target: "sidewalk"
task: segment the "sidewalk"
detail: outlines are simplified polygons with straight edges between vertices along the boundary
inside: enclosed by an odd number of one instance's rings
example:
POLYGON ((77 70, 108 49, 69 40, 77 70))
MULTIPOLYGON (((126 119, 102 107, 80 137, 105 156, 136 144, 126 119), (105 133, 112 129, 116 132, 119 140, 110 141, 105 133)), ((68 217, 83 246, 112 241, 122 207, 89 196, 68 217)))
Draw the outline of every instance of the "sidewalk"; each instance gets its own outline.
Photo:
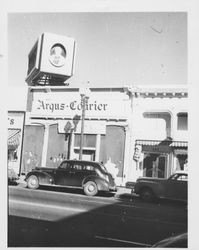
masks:
POLYGON ((27 185, 26 181, 23 179, 25 179, 25 175, 21 175, 17 181, 16 181, 18 186, 21 187, 26 187, 27 185))
POLYGON ((118 195, 123 194, 131 194, 131 189, 121 186, 118 186, 117 188, 117 192, 116 192, 118 195))
POLYGON ((117 192, 115 194, 115 198, 119 198, 131 200, 133 196, 133 194, 131 194, 131 189, 124 187, 121 186, 117 187, 117 192))

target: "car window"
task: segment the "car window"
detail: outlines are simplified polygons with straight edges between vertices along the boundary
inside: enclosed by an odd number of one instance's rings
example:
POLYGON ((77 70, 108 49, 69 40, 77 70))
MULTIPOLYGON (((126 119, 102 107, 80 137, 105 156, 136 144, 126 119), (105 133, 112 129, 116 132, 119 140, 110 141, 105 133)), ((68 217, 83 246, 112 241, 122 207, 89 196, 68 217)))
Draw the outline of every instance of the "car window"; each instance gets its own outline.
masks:
POLYGON ((82 165, 78 164, 74 164, 72 167, 73 170, 82 170, 82 165))
POLYGON ((174 180, 177 178, 177 174, 175 174, 171 176, 170 175, 169 179, 174 180))
POLYGON ((95 168, 94 167, 90 165, 88 165, 84 166, 84 168, 85 170, 94 171, 95 168))
POLYGON ((188 180, 188 176, 186 175, 179 175, 179 177, 178 175, 176 179, 179 181, 187 181, 188 180))
POLYGON ((70 169, 71 168, 71 164, 68 162, 62 162, 59 167, 59 168, 64 169, 70 169))

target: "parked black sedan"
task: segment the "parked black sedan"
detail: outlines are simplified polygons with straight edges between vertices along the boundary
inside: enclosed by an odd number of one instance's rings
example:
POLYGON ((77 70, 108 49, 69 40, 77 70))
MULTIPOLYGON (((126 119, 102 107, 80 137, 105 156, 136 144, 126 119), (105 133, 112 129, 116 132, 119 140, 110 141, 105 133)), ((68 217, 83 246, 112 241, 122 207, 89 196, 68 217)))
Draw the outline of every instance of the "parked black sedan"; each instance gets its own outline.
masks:
POLYGON ((31 189, 37 189, 41 185, 50 185, 70 187, 75 187, 82 188, 85 194, 89 196, 93 196, 97 195, 98 191, 116 191, 116 186, 114 180, 112 176, 101 163, 89 161, 71 160, 66 160, 61 163, 59 167, 57 168, 38 167, 34 169, 28 173, 25 179, 27 182, 27 187, 31 189))
POLYGON ((145 177, 139 178, 134 182, 128 182, 126 183, 126 187, 132 189, 132 193, 135 193, 139 195, 143 200, 147 201, 151 201, 157 198, 163 198, 175 200, 187 201, 187 189, 188 177, 188 173, 183 171, 176 171, 176 172, 166 179, 167 178, 157 178, 145 177))

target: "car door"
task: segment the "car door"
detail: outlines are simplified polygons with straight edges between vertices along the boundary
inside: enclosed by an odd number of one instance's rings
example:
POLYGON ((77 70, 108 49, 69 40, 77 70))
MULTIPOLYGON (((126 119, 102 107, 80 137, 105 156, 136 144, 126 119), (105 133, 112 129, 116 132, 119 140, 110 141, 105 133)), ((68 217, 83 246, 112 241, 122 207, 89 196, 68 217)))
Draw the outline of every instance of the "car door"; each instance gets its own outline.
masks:
POLYGON ((84 167, 82 163, 76 162, 76 163, 74 162, 70 172, 71 176, 71 186, 75 186, 80 187, 82 186, 82 181, 84 178, 84 167))
POLYGON ((56 185, 67 186, 72 186, 73 184, 73 164, 70 162, 62 162, 56 171, 55 178, 55 183, 56 185))
POLYGON ((179 174, 176 179, 176 190, 177 194, 176 195, 177 198, 175 199, 183 200, 187 200, 187 181, 188 183, 187 175, 183 174, 179 174))
POLYGON ((167 182, 167 189, 166 198, 180 200, 186 200, 187 198, 187 177, 186 179, 185 175, 183 179, 182 175, 175 174, 175 175, 168 179, 167 182))

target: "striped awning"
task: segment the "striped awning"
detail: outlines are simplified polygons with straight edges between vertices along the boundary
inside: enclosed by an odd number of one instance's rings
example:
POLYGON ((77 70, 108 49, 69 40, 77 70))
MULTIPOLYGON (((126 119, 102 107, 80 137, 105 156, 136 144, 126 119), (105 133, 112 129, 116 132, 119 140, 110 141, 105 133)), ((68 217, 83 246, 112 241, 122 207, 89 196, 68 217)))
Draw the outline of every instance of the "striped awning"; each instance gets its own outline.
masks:
POLYGON ((141 145, 154 146, 163 145, 171 147, 188 147, 188 142, 184 141, 178 141, 162 140, 136 140, 136 145, 141 145))
POLYGON ((9 129, 8 132, 8 146, 18 146, 20 143, 20 134, 21 130, 17 129, 9 129))
POLYGON ((188 142, 182 141, 174 141, 169 145, 172 147, 188 147, 188 142))
POLYGON ((185 149, 179 148, 181 149, 177 148, 179 149, 175 149, 174 152, 176 155, 187 155, 187 150, 185 149))

